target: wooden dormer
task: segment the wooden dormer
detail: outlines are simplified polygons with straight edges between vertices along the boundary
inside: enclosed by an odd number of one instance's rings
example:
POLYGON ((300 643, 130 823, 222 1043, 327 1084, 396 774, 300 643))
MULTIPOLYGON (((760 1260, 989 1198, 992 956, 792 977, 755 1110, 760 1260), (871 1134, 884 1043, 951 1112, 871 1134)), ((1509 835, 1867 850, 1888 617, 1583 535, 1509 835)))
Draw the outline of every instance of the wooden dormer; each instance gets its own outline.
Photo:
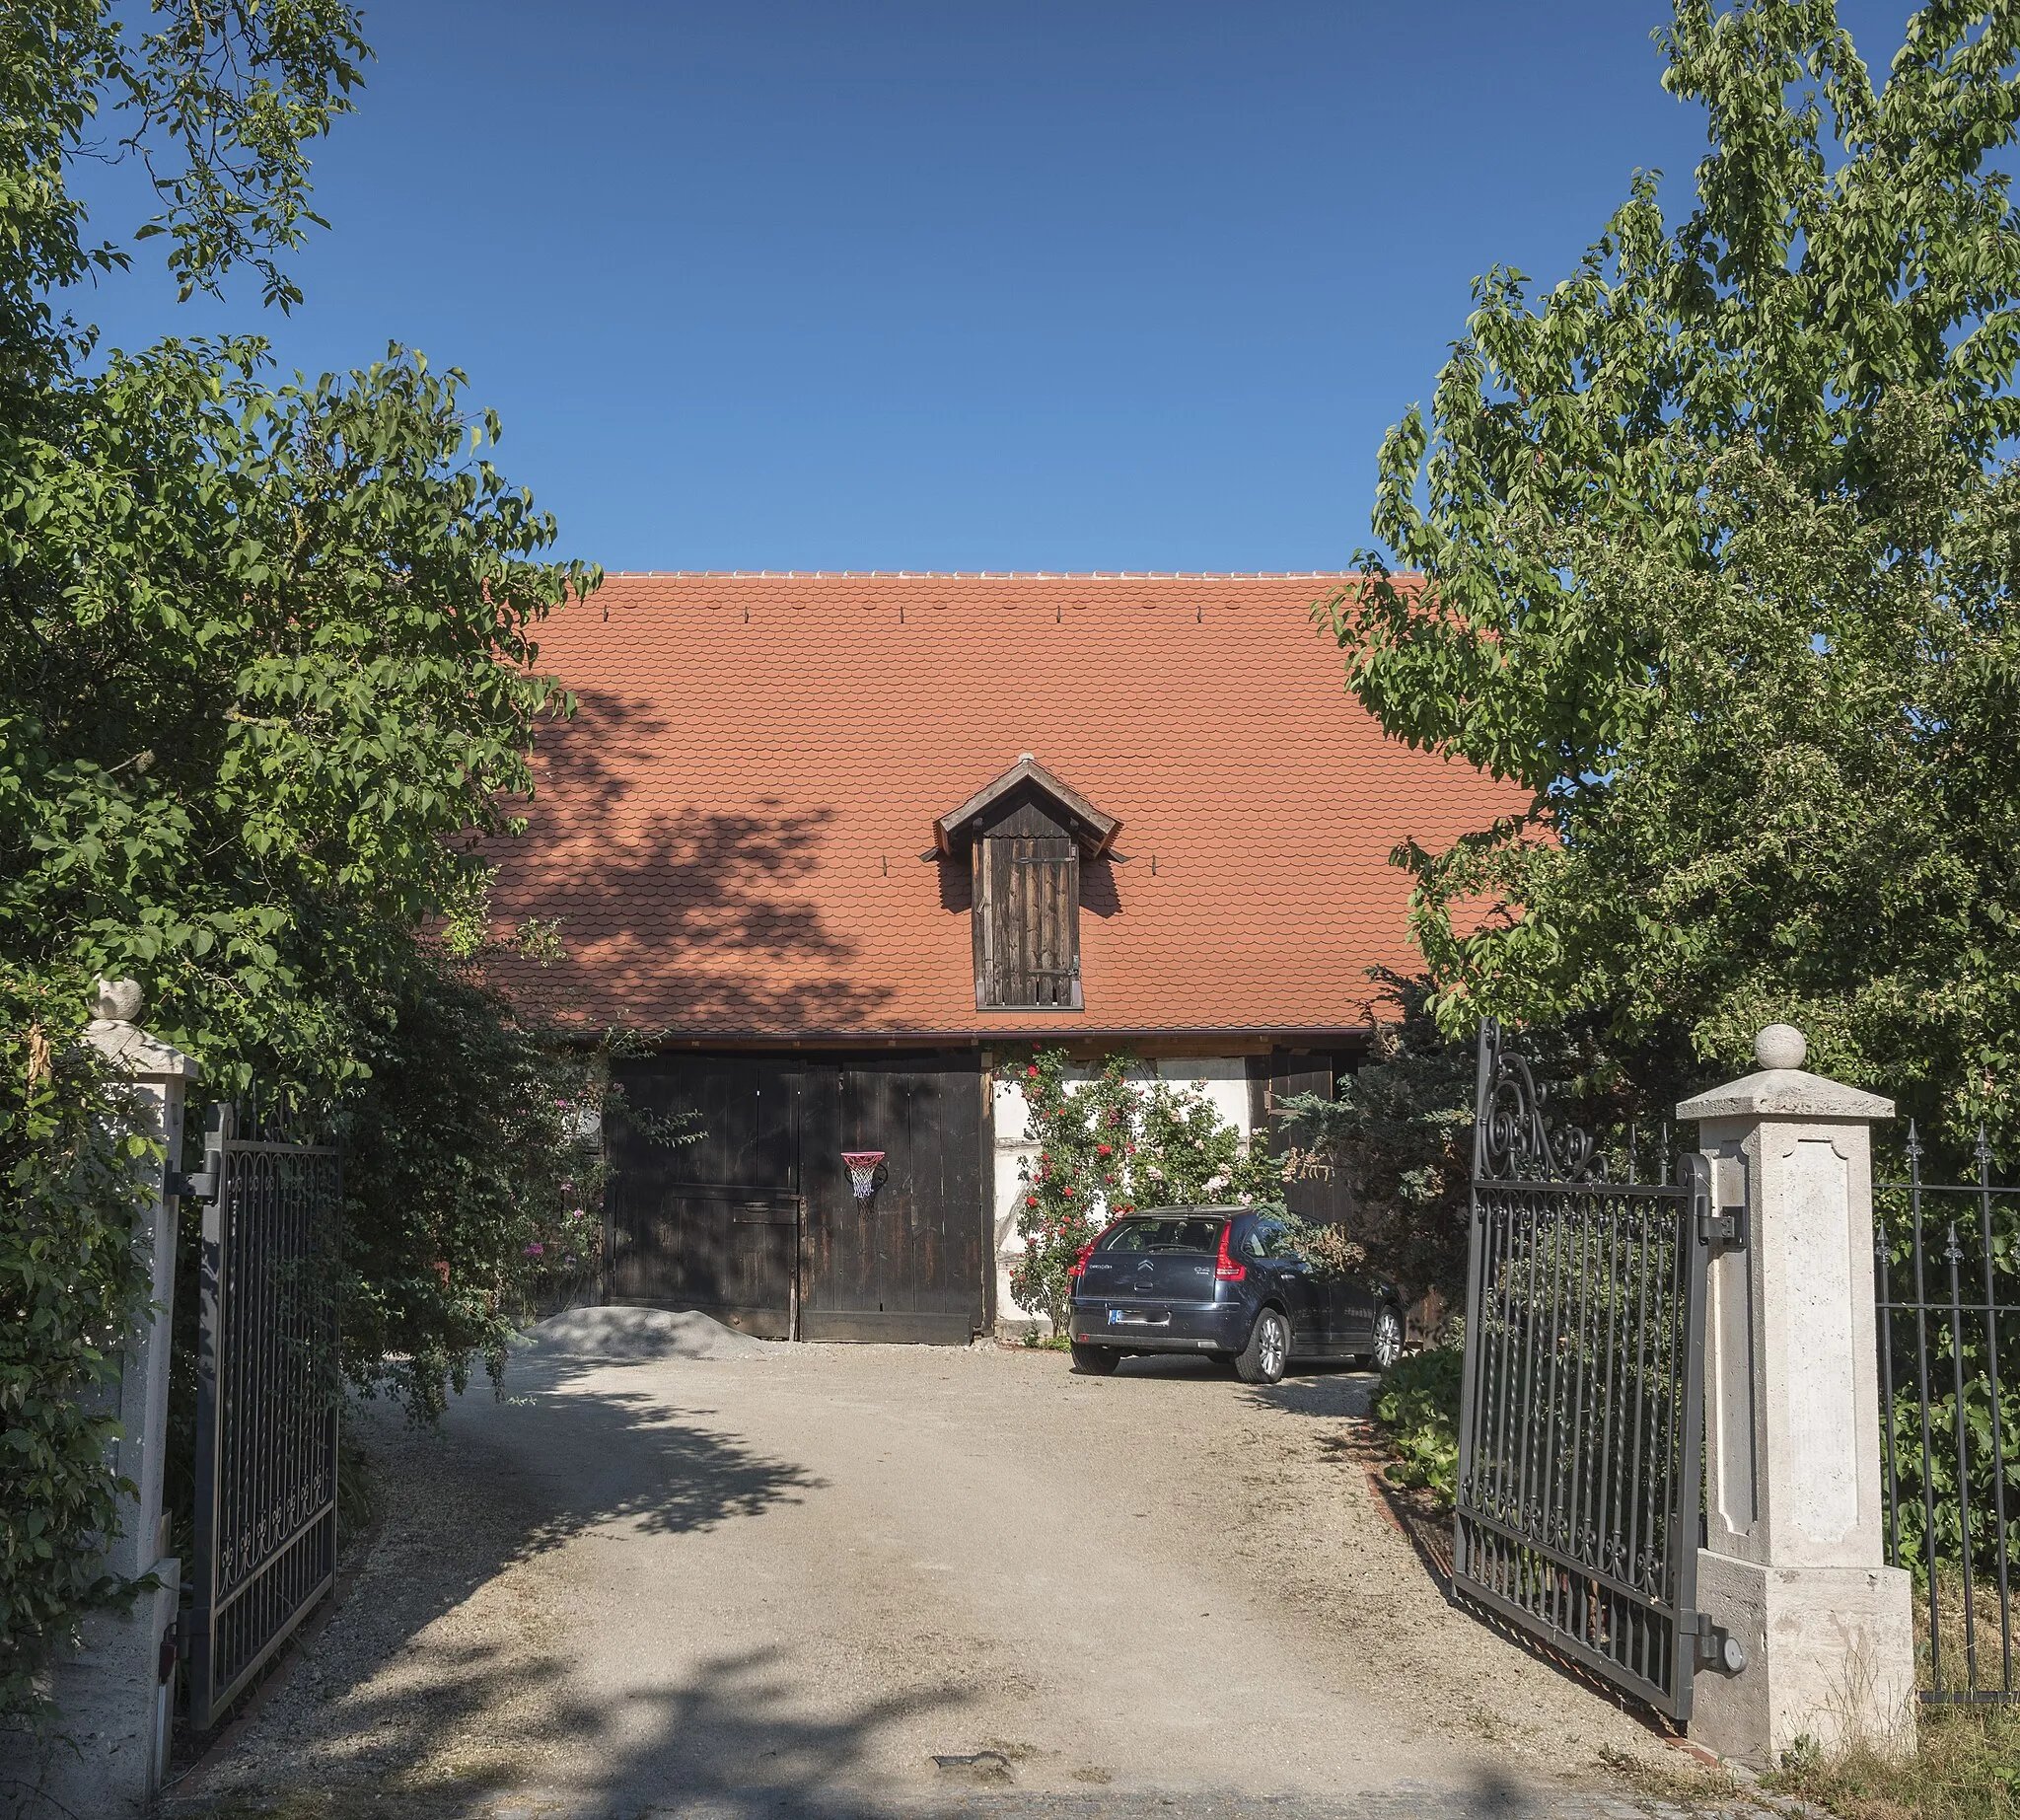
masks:
POLYGON ((977 1008, 1082 1010, 1079 928, 1081 864, 1107 854, 1120 826, 1025 754, 1018 764, 933 825, 936 849, 949 861, 967 860, 972 870, 975 1001, 977 1008))

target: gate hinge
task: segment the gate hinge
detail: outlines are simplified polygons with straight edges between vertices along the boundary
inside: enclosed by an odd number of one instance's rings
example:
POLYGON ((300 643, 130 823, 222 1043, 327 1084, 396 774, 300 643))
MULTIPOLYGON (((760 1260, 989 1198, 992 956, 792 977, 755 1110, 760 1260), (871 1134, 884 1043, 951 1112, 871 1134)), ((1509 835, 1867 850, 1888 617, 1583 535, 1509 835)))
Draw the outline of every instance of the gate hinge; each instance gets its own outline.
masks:
POLYGON ((1694 1662, 1695 1667, 1727 1673, 1738 1673, 1747 1666, 1748 1656, 1743 1643, 1723 1627, 1716 1624, 1708 1613, 1686 1611, 1680 1614, 1679 1622, 1686 1635, 1694 1638, 1694 1662))
POLYGON ((1701 1209, 1698 1215, 1698 1241, 1721 1252, 1744 1252, 1748 1246, 1748 1208, 1744 1202, 1701 1209))
POLYGON ((187 1173, 172 1169, 166 1172, 164 1192, 166 1198, 177 1198, 204 1202, 216 1202, 225 1167, 225 1153, 216 1140, 217 1132, 213 1129, 206 1143, 201 1171, 187 1173))

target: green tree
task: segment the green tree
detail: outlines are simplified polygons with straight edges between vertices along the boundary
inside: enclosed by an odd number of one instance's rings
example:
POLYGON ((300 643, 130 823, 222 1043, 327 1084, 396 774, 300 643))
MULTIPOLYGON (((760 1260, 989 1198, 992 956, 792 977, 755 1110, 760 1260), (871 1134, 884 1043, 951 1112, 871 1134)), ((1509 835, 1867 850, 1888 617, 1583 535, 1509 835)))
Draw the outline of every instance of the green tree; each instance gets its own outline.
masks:
POLYGON ((1916 13, 1889 77, 1876 88, 1827 0, 1678 0, 1663 44, 1670 92, 1707 108, 1710 140, 1688 214, 1671 227, 1645 175, 1572 275, 1534 301, 1522 273, 1490 271, 1425 414, 1412 409, 1384 442, 1374 525, 1382 548, 1362 553, 1360 581, 1328 604, 1354 692, 1391 733, 1523 784, 1530 809, 1438 854, 1413 848, 1415 931, 1437 989, 1431 1007, 1454 1035, 1486 1012, 1523 1026, 1584 1016, 1643 1085, 1746 1067, 1754 1030, 1782 1017, 1811 1033, 1813 1064, 1886 1090, 1955 1138, 1984 1117, 2008 1145, 2020 1134, 2016 1082, 2016 628, 2007 605, 2020 548, 2020 473, 2004 456, 2020 423, 2020 232, 1998 157, 2020 111, 2020 8, 1939 0, 1916 13))
POLYGON ((12 1185, 0 1204, 0 1324, 34 1323, 26 1351, 0 1359, 1 1702, 13 1705, 43 1649, 101 1589, 80 1582, 113 1506, 102 1450, 112 1421, 74 1395, 133 1313, 141 1278, 107 1262, 132 1216, 130 1187, 94 1147, 71 1051, 92 973, 132 973, 148 984, 150 1025, 198 1056, 213 1091, 248 1081, 347 1113, 365 1142, 409 1148, 413 1169, 394 1184, 374 1156, 352 1182, 347 1322, 356 1375, 369 1382, 392 1347, 409 1355, 408 1402, 424 1410, 475 1353, 492 1352, 550 1238, 567 1245, 582 1080, 566 1072, 422 931, 482 923, 484 870, 474 841, 508 828, 539 720, 568 701, 538 670, 540 619, 597 572, 550 557, 555 525, 491 466, 497 420, 465 405, 462 377, 400 350, 351 375, 272 384, 265 343, 251 337, 107 353, 65 307, 84 283, 114 278, 131 250, 91 236, 72 173, 108 149, 141 163, 158 207, 131 239, 162 237, 181 294, 219 290, 242 268, 283 310, 300 297, 284 266, 309 226, 309 148, 350 106, 368 52, 346 0, 160 0, 147 15, 101 0, 0 7, 0 1059, 31 1071, 0 1095, 0 1146, 12 1185))

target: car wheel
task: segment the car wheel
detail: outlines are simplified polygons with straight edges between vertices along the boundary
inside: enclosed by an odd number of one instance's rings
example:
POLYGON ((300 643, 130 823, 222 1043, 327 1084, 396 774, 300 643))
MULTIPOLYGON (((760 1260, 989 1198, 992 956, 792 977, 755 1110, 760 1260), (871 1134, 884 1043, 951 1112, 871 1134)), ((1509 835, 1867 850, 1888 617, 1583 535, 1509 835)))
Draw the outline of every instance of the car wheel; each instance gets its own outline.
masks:
POLYGON ((1401 1315, 1394 1307, 1385 1305, 1378 1313, 1374 1331, 1374 1349, 1359 1356, 1357 1363, 1384 1371, 1399 1359, 1403 1352, 1404 1337, 1401 1315))
POLYGON ((1236 1371, 1243 1381, 1252 1384, 1275 1384, 1281 1380, 1289 1360, 1290 1333, 1284 1316, 1274 1308, 1264 1308, 1258 1316, 1247 1347, 1234 1359, 1236 1371))
POLYGON ((1121 1356, 1119 1349, 1112 1347, 1074 1343, 1070 1348, 1074 1370, 1089 1375, 1111 1375, 1117 1370, 1121 1356))

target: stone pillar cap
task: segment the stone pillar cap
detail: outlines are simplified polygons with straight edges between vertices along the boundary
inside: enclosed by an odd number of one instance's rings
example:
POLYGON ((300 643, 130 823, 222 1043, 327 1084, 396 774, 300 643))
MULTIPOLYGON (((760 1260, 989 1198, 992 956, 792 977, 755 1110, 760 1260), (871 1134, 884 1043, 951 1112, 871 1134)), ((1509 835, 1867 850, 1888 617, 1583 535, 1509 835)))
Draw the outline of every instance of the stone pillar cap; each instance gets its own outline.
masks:
POLYGON ((200 1073, 199 1064, 181 1052, 148 1034, 134 1022, 143 1001, 143 987, 130 978, 113 981, 98 978, 93 1001, 94 1017, 84 1031, 84 1040, 111 1064, 134 1079, 197 1079, 200 1073))
POLYGON ((1893 1101, 1806 1071, 1798 1065, 1807 1054, 1803 1034, 1791 1024, 1766 1026, 1756 1039, 1756 1057, 1764 1064, 1762 1070, 1678 1104, 1675 1116, 1681 1121, 1767 1116, 1847 1121, 1892 1119, 1897 1111, 1893 1101))
POLYGON ((200 1064, 180 1051, 157 1039, 132 1024, 96 1019, 85 1028, 84 1040, 120 1071, 134 1078, 178 1078, 194 1081, 200 1076, 200 1064))

